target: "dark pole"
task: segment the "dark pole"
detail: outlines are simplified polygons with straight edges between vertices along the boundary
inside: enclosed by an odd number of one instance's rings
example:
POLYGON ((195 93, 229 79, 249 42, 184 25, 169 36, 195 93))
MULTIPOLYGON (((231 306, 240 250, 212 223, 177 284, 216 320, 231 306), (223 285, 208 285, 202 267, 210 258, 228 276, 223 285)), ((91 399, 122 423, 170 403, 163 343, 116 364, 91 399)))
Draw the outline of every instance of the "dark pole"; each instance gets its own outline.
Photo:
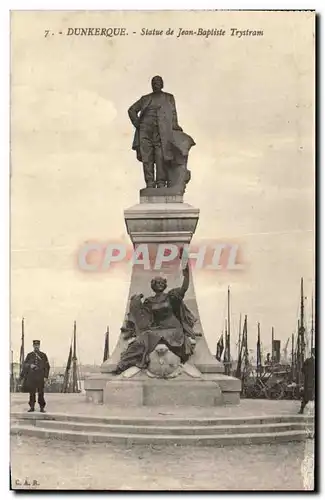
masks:
POLYGON ((109 334, 109 326, 107 326, 107 333, 106 331, 107 335, 107 359, 108 359, 110 355, 109 334))
POLYGON ((314 308, 313 301, 314 303, 313 296, 312 294, 312 316, 311 333, 311 346, 310 351, 311 353, 314 346, 314 308))
POLYGON ((73 365, 73 376, 72 391, 73 393, 78 392, 77 375, 77 365, 76 346, 76 321, 74 321, 74 326, 73 345, 73 355, 72 359, 73 365))
POLYGON ((257 346, 257 361, 256 366, 257 376, 261 376, 261 355, 260 336, 260 324, 258 321, 258 327, 257 346))
POLYGON ((294 333, 292 333, 291 344, 291 372, 292 380, 294 380, 294 374, 295 370, 294 365, 295 367, 294 349, 294 333))
POLYGON ((11 392, 15 392, 15 380, 14 376, 13 359, 13 350, 11 350, 11 360, 10 365, 11 363, 10 381, 10 388, 11 392))
POLYGON ((230 288, 228 285, 228 301, 227 299, 228 307, 227 315, 228 331, 227 337, 228 339, 228 352, 227 359, 228 363, 227 366, 227 370, 226 374, 230 376, 231 368, 230 364, 231 362, 230 344, 231 336, 231 327, 230 322, 231 324, 230 317, 230 288))
POLYGON ((241 350, 241 330, 242 316, 240 312, 239 325, 238 342, 238 353, 237 358, 239 359, 240 354, 241 350))
POLYGON ((103 361, 104 362, 108 359, 109 355, 109 328, 107 325, 107 330, 105 334, 104 350, 103 361))
POLYGON ((228 372, 227 371, 228 369, 228 337, 227 330, 228 332, 227 325, 227 318, 225 321, 225 344, 224 361, 224 372, 227 376, 228 372))
POLYGON ((303 278, 301 278, 301 297, 300 318, 300 334, 301 340, 300 338, 301 356, 301 368, 304 362, 305 350, 305 337, 304 316, 304 295, 303 278))
POLYGON ((248 359, 248 348, 247 327, 247 315, 245 315, 243 332, 242 341, 243 351, 243 355, 244 367, 241 375, 242 383, 242 393, 245 394, 246 388, 246 382, 248 367, 249 360, 248 359))
POLYGON ((301 381, 301 346, 300 327, 300 322, 298 318, 298 331, 297 335, 296 352, 296 380, 298 384, 299 385, 301 381))
POLYGON ((24 317, 22 318, 21 327, 21 341, 20 358, 20 374, 22 371, 23 365, 25 357, 24 350, 24 317))

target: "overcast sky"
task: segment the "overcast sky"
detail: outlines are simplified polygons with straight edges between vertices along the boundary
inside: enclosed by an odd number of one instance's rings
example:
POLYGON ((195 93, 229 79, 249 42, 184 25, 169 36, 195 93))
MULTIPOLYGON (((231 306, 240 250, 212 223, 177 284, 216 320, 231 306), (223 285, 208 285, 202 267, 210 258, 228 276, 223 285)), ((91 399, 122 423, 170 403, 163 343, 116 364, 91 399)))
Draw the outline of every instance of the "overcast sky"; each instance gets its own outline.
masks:
POLYGON ((43 350, 58 364, 66 361, 73 327, 73 320, 77 320, 80 361, 86 363, 101 362, 106 325, 110 326, 112 348, 118 336, 129 288, 130 268, 120 264, 112 273, 82 273, 76 266, 77 249, 87 240, 128 241, 122 211, 137 203, 143 183, 142 167, 131 150, 133 128, 127 116, 127 108, 142 95, 150 92, 150 78, 156 74, 164 76, 165 90, 175 95, 180 125, 197 141, 189 160, 192 177, 184 201, 200 209, 200 219, 194 240, 198 244, 204 239, 239 242, 247 268, 242 273, 193 271, 202 323, 209 345, 213 352, 224 321, 227 287, 231 287, 233 329, 237 328, 240 313, 248 315, 250 347, 255 349, 257 322, 261 323, 262 344, 269 351, 272 324, 278 337, 284 344, 297 325, 301 275, 305 280, 307 323, 310 319, 314 269, 314 21, 313 13, 265 12, 189 12, 174 13, 17 12, 12 15, 12 167, 11 190, 12 271, 11 278, 12 347, 15 360, 19 356, 21 316, 26 320, 26 350, 34 338, 41 338, 43 350), (224 37, 141 37, 139 29, 224 28, 228 34, 224 37), (130 35, 112 39, 101 37, 69 37, 64 34, 69 27, 110 27, 126 27, 130 35), (230 37, 230 28, 264 30, 264 37, 230 37), (44 38, 45 29, 55 33, 44 38))

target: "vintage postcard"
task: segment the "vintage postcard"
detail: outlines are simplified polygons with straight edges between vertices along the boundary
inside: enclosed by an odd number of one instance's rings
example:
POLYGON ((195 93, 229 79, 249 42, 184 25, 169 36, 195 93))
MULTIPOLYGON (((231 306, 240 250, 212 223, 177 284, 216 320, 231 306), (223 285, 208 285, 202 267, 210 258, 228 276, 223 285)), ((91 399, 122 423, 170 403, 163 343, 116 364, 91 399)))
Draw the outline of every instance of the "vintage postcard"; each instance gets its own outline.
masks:
POLYGON ((315 11, 11 11, 11 357, 10 361, 11 421, 11 490, 262 491, 314 490, 315 324, 315 11))

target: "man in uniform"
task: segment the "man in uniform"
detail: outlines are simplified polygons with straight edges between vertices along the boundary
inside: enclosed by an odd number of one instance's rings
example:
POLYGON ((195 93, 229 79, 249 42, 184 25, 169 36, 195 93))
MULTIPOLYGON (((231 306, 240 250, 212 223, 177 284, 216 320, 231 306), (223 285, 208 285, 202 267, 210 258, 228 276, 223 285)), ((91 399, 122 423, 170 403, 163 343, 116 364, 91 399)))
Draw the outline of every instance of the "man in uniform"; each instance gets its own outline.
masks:
POLYGON ((194 140, 188 135, 184 133, 178 123, 175 100, 173 95, 162 91, 163 87, 163 80, 161 76, 154 76, 151 81, 153 92, 143 96, 129 108, 128 112, 130 120, 136 129, 133 142, 132 149, 136 151, 137 159, 143 163, 144 176, 147 188, 173 187, 180 184, 182 189, 189 180, 189 175, 187 169, 187 160, 190 148, 195 144, 194 140), (181 168, 177 169, 178 164, 181 168))
POLYGON ((304 386, 302 399, 301 403, 301 407, 299 413, 303 414, 305 408, 309 401, 314 401, 315 385, 315 350, 313 347, 311 351, 311 356, 305 360, 302 368, 302 372, 304 376, 304 386))
POLYGON ((44 397, 44 381, 48 378, 50 367, 47 356, 46 354, 40 351, 40 340, 33 340, 33 352, 28 353, 24 362, 21 377, 23 380, 23 388, 24 392, 29 392, 29 404, 30 408, 28 412, 35 412, 36 392, 38 392, 38 403, 40 407, 40 411, 44 414, 46 403, 44 397))

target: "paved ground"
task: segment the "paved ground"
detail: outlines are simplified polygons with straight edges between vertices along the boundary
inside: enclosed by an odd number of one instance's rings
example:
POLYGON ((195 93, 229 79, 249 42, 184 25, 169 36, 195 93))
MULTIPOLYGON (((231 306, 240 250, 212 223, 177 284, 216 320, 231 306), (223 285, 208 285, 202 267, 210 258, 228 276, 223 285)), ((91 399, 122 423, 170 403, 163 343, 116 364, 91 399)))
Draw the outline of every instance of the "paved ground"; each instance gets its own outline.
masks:
MULTIPOLYGON (((150 490, 301 490, 313 488, 313 462, 314 458, 313 441, 303 443, 215 448, 211 447, 137 446, 130 447, 107 444, 86 444, 47 440, 24 436, 11 436, 11 463, 13 488, 18 488, 15 481, 37 480, 40 489, 63 489, 150 490)), ((101 405, 86 404, 82 395, 70 395, 48 394, 48 411, 84 414, 119 416, 128 414, 133 416, 146 414, 166 418, 166 414, 184 416, 184 409, 160 409, 149 408, 117 410, 101 405)), ((186 410, 186 416, 216 416, 273 415, 298 413, 299 402, 291 401, 242 400, 240 407, 225 407, 209 409, 192 408, 186 410)), ((24 411, 27 407, 25 394, 14 394, 12 400, 11 411, 24 411)))
POLYGON ((149 490, 297 490, 312 489, 313 461, 313 442, 299 443, 291 443, 287 445, 267 445, 218 448, 208 447, 183 448, 170 446, 164 447, 120 447, 102 444, 87 445, 64 442, 41 440, 37 438, 13 436, 11 442, 12 483, 14 488, 16 480, 23 480, 27 477, 31 483, 35 479, 39 484, 38 488, 47 489, 64 489, 149 490))
MULTIPOLYGON (((144 416, 144 415, 164 418, 168 415, 182 417, 193 417, 197 416, 204 417, 233 417, 296 414, 300 407, 299 401, 284 400, 280 401, 272 400, 261 400, 243 399, 239 406, 204 408, 193 407, 184 409, 185 408, 142 407, 138 408, 132 407, 117 408, 104 405, 96 405, 85 402, 85 396, 81 394, 60 394, 50 393, 46 395, 48 412, 78 414, 83 414, 103 416, 144 416)), ((16 393, 11 395, 11 411, 26 411, 28 408, 28 395, 20 393, 16 393)))

